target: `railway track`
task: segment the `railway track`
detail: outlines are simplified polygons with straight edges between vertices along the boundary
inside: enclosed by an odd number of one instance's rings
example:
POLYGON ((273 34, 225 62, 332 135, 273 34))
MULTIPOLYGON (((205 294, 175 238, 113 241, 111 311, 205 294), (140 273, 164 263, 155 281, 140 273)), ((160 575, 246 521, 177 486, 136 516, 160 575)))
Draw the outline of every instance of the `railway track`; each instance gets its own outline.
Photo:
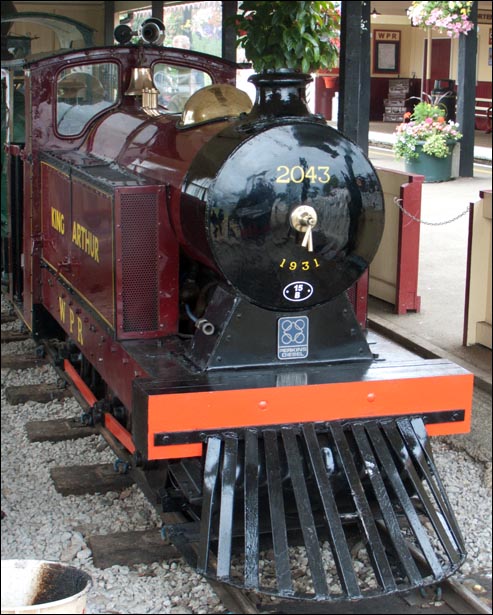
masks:
MULTIPOLYGON (((395 595, 380 599, 361 601, 355 604, 319 604, 272 600, 249 594, 236 588, 213 581, 207 581, 227 611, 233 613, 404 613, 420 613, 424 608, 429 613, 491 613, 491 602, 485 601, 470 589, 452 579, 443 583, 437 588, 421 592, 414 592, 405 596, 395 595)), ((147 476, 140 468, 133 465, 133 459, 120 444, 104 429, 83 426, 79 419, 60 421, 50 421, 39 421, 39 426, 27 426, 36 432, 37 436, 29 436, 38 441, 49 441, 98 434, 102 436, 115 454, 117 459, 115 466, 108 479, 110 488, 116 489, 123 488, 131 482, 135 482, 153 504, 157 506, 156 493, 147 476), (43 432, 43 426, 45 431, 43 438, 38 434, 43 432), (119 480, 123 487, 118 486, 119 480)), ((86 399, 67 377, 65 372, 55 367, 63 386, 49 388, 48 392, 38 385, 27 389, 6 391, 11 401, 15 399, 18 404, 29 399, 39 400, 43 403, 70 394, 76 398, 81 408, 81 414, 89 409, 86 399)), ((2 344, 7 350, 2 353, 8 369, 26 369, 42 366, 46 360, 41 358, 39 352, 21 356, 8 354, 8 343, 26 338, 18 331, 10 335, 2 335, 2 344)), ((176 545, 163 541, 162 552, 175 559, 181 557, 190 562, 193 558, 192 547, 176 545)), ((178 513, 165 513, 157 510, 164 525, 182 523, 187 519, 178 513)), ((87 474, 87 468, 80 466, 77 473, 83 476, 87 474)), ((2 314, 2 323, 8 320, 2 314)))

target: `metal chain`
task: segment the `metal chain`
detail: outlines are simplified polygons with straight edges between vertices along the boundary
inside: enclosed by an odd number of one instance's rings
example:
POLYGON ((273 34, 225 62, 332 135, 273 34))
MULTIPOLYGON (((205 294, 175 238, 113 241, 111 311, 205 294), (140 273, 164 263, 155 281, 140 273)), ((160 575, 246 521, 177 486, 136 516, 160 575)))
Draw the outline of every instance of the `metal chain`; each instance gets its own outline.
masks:
POLYGON ((463 216, 469 213, 469 206, 463 211, 454 217, 450 219, 444 221, 436 222, 428 222, 416 217, 404 209, 402 205, 402 200, 397 197, 394 197, 393 201, 402 212, 413 220, 419 223, 426 225, 435 226, 439 226, 451 223, 457 220, 463 216))

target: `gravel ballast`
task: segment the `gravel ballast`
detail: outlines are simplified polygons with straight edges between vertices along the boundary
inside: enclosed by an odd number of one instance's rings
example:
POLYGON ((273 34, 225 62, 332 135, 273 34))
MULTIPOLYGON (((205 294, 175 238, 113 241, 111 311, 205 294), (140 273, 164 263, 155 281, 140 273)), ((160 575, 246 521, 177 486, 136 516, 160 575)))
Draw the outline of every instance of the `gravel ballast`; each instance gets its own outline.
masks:
MULTIPOLYGON (((5 399, 5 387, 23 384, 54 383, 58 378, 51 365, 20 371, 2 369, 1 401, 2 405, 2 510, 5 516, 2 520, 2 559, 43 559, 59 561, 82 568, 92 577, 93 583, 88 595, 87 613, 223 613, 227 611, 207 583, 186 565, 180 562, 145 564, 130 567, 116 566, 103 570, 94 567, 86 539, 92 534, 104 534, 160 528, 159 516, 135 485, 119 493, 111 492, 102 495, 62 496, 56 492, 49 473, 54 466, 113 463, 116 457, 99 435, 72 441, 29 443, 24 425, 29 421, 80 416, 80 406, 71 398, 46 404, 30 402, 17 406, 10 405, 5 399)), ((492 558, 491 499, 491 466, 476 462, 464 453, 452 450, 443 441, 433 441, 436 461, 466 542, 468 558, 461 571, 464 576, 491 575, 492 558)), ((34 342, 28 340, 3 346, 2 353, 22 353, 34 348, 34 342)), ((1 325, 3 330, 19 328, 18 322, 1 325)), ((2 312, 6 309, 2 296, 2 312)))

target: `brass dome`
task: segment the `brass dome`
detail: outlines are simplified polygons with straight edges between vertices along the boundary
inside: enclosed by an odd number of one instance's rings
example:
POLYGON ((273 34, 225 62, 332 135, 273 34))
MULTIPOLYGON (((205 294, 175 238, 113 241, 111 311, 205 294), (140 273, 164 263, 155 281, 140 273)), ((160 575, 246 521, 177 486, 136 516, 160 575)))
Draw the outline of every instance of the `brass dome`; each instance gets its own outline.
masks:
POLYGON ((243 113, 248 113, 252 107, 252 102, 249 96, 243 91, 232 85, 226 84, 215 84, 200 89, 191 96, 186 103, 182 114, 181 125, 188 126, 228 117, 236 117, 243 113))

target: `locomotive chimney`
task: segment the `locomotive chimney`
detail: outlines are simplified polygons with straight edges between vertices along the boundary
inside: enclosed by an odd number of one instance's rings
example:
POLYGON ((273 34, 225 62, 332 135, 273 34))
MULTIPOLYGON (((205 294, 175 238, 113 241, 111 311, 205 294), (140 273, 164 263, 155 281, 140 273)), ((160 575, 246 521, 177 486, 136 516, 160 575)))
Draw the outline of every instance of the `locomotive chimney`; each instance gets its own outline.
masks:
POLYGON ((254 74, 248 80, 256 86, 256 99, 249 118, 280 116, 313 116, 308 108, 306 98, 306 85, 312 81, 312 77, 308 74, 294 72, 287 70, 269 73, 254 74))

